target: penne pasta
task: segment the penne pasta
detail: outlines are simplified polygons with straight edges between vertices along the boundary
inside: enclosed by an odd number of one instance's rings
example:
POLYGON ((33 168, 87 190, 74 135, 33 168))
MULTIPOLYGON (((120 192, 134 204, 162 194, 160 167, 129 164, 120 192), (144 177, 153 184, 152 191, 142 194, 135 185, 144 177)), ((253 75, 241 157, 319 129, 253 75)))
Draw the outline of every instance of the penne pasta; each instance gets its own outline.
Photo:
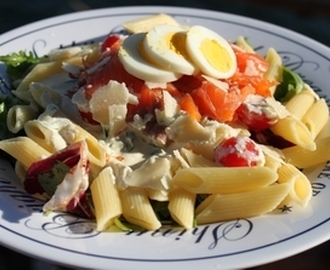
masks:
POLYGON ((97 177, 95 178, 90 186, 91 193, 95 211, 96 222, 97 226, 97 230, 102 231, 108 228, 113 224, 115 219, 119 217, 122 213, 122 208, 119 193, 114 183, 115 183, 114 175, 113 175, 111 167, 107 167, 101 171, 97 177))
POLYGON ((328 117, 328 119, 325 125, 319 133, 316 138, 316 140, 322 138, 330 136, 330 117, 328 117))
POLYGON ((159 201, 168 201, 169 199, 168 191, 159 190, 148 188, 146 188, 146 191, 149 199, 159 201))
MULTIPOLYGON (((319 164, 316 164, 303 169, 303 173, 307 176, 308 179, 316 179, 325 167, 328 160, 324 161, 319 164)), ((325 125, 319 133, 316 138, 317 142, 320 139, 330 136, 330 119, 329 117, 325 125)))
POLYGON ((294 146, 286 148, 282 150, 287 162, 301 169, 307 168, 312 166, 317 165, 330 160, 330 151, 327 149, 330 144, 330 136, 326 137, 315 140, 316 148, 315 150, 311 151, 300 146, 294 146))
POLYGON ((52 128, 43 121, 35 120, 30 120, 32 121, 28 121, 24 126, 24 129, 28 137, 30 138, 44 148, 51 153, 53 153, 57 151, 66 147, 67 145, 66 141, 65 141, 59 133, 53 128, 52 128))
POLYGON ((211 223, 240 218, 250 218, 250 217, 263 215, 274 210, 287 195, 290 190, 290 184, 275 184, 269 186, 256 189, 247 192, 226 194, 213 194, 207 197, 196 209, 196 219, 198 224, 202 224, 211 223))
MULTIPOLYGON (((34 66, 32 70, 28 73, 18 85, 16 90, 19 91, 25 91, 29 90, 30 84, 36 82, 40 82, 44 80, 53 75, 61 73, 63 70, 63 61, 59 60, 55 61, 54 61, 39 63, 38 65, 34 66)), ((64 62, 71 63, 77 65, 81 65, 82 61, 82 57, 78 56, 64 60, 66 61, 64 62)))
POLYGON ((30 91, 33 98, 37 104, 41 107, 45 109, 49 104, 55 104, 59 106, 61 103, 62 99, 59 93, 48 86, 41 83, 36 82, 32 82, 30 85, 29 90, 30 91))
POLYGON ((52 154, 39 145, 28 137, 16 137, 14 138, 0 141, 0 149, 6 152, 13 157, 25 167, 29 168, 31 164, 43 158, 47 157, 52 154))
POLYGON ((280 120, 274 125, 270 128, 273 133, 282 137, 290 142, 291 142, 303 148, 310 150, 314 150, 315 148, 315 143, 313 137, 311 133, 301 120, 298 119, 293 116, 289 116, 282 119, 278 119, 280 120))
POLYGON ((176 188, 175 188, 170 192, 168 208, 172 218, 180 225, 187 229, 189 229, 193 227, 194 215, 196 194, 190 192, 182 188, 178 187, 176 188))
POLYGON ((207 159, 201 155, 195 153, 185 148, 182 148, 181 151, 182 154, 187 161, 190 166, 193 167, 217 167, 220 165, 218 165, 214 162, 207 159))
POLYGON ((9 109, 7 117, 7 126, 9 130, 13 133, 17 133, 22 130, 23 130, 25 123, 29 121, 30 120, 34 119, 39 115, 38 111, 33 107, 35 106, 25 105, 15 105, 9 109))
POLYGON ((145 189, 138 187, 129 187, 119 192, 123 211, 123 215, 127 221, 148 230, 154 230, 160 228, 161 224, 152 208, 145 189))
POLYGON ((273 170, 273 171, 277 171, 279 167, 283 164, 284 160, 284 157, 282 153, 277 149, 267 146, 260 145, 261 148, 264 154, 265 159, 265 163, 264 166, 269 168, 273 170))
MULTIPOLYGON (((269 48, 266 55, 266 58, 265 58, 269 65, 269 66, 265 74, 264 73, 264 78, 266 78, 272 81, 281 81, 282 77, 282 60, 280 56, 274 48, 269 48)), ((275 94, 274 93, 276 88, 276 85, 270 88, 271 93, 275 94)))
POLYGON ((240 47, 246 51, 250 53, 255 53, 254 49, 252 47, 243 36, 239 36, 241 37, 238 37, 236 41, 236 45, 240 47))
POLYGON ((278 172, 279 176, 278 183, 286 183, 290 184, 290 191, 285 201, 294 201, 298 203, 305 208, 312 196, 312 191, 311 184, 307 177, 299 170, 291 164, 284 164, 279 168, 278 172))
POLYGON ((50 62, 40 63, 33 68, 24 78, 20 83, 17 88, 17 91, 25 91, 29 90, 30 84, 33 82, 39 82, 51 75, 56 74, 62 72, 62 62, 60 61, 54 61, 50 62))
POLYGON ((265 167, 238 167, 234 169, 229 167, 211 167, 209 168, 205 167, 203 168, 189 168, 178 170, 176 174, 173 178, 173 183, 193 193, 203 194, 220 193, 226 194, 228 193, 241 192, 262 187, 274 183, 277 179, 277 175, 275 171, 265 167))
POLYGON ((18 177, 22 183, 24 182, 27 171, 27 169, 21 162, 17 161, 15 163, 15 172, 18 177))
POLYGON ((310 131, 314 140, 316 137, 326 124, 329 118, 329 110, 328 106, 323 98, 318 100, 313 104, 311 106, 302 118, 302 121, 307 127, 310 131))
POLYGON ((107 155, 103 147, 95 137, 82 128, 66 118, 46 116, 41 118, 42 120, 38 120, 28 121, 24 126, 27 136, 51 153, 53 153, 64 148, 68 145, 84 140, 87 144, 89 161, 90 163, 90 174, 92 178, 95 178, 105 165, 107 159, 107 155))
POLYGON ((313 104, 315 101, 315 97, 313 93, 309 91, 300 91, 300 92, 293 96, 285 105, 286 109, 294 116, 298 119, 301 119, 308 110, 313 104))
POLYGON ((283 162, 278 159, 274 157, 269 155, 265 155, 265 164, 264 166, 269 168, 273 170, 273 171, 277 171, 280 166, 281 166, 282 163, 283 162))
POLYGON ((90 133, 86 130, 84 129, 80 126, 72 122, 70 126, 67 126, 67 128, 60 131, 61 135, 67 140, 67 143, 71 144, 78 141, 85 140, 88 148, 89 154, 89 159, 91 163, 95 165, 95 167, 97 167, 102 168, 106 163, 108 159, 108 157, 103 147, 97 139, 90 133))

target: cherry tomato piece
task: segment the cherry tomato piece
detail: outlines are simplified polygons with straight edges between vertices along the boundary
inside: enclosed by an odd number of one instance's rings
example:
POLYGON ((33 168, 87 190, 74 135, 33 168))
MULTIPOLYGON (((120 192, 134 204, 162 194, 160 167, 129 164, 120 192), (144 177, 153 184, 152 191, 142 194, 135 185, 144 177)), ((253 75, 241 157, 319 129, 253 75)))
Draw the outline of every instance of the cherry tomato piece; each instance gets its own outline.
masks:
POLYGON ((263 161, 263 155, 257 144, 251 139, 247 137, 243 136, 238 136, 236 137, 231 137, 223 141, 215 148, 214 153, 214 158, 215 162, 222 166, 229 167, 257 166, 259 164, 263 161))
POLYGON ((278 121, 279 117, 275 110, 266 102, 264 98, 256 95, 257 99, 253 101, 249 100, 241 104, 236 111, 239 120, 251 131, 259 132, 263 130, 267 129, 273 125, 278 121))
POLYGON ((258 132, 266 129, 272 126, 275 123, 267 115, 261 112, 257 112, 249 109, 249 108, 246 104, 242 103, 236 112, 240 121, 246 126, 249 130, 258 132))
POLYGON ((119 36, 114 34, 115 35, 110 35, 107 37, 105 39, 102 43, 101 46, 101 50, 102 52, 106 51, 106 50, 111 48, 119 39, 119 36))

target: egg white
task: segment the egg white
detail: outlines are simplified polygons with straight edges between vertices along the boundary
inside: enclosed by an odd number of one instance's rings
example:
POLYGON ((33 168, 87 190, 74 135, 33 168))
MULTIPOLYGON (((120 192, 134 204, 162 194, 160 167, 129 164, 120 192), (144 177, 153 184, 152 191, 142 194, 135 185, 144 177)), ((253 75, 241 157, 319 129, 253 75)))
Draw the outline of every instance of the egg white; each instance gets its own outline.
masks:
POLYGON ((159 67, 154 65, 142 56, 139 51, 140 48, 143 47, 142 42, 145 37, 145 33, 138 33, 127 37, 123 42, 119 50, 118 55, 120 61, 124 67, 127 72, 136 77, 140 79, 148 82, 163 83, 174 81, 178 79, 182 74, 162 69, 159 67))
POLYGON ((206 75, 219 79, 225 79, 231 77, 235 72, 237 67, 237 63, 235 54, 228 41, 215 32, 209 29, 199 25, 195 25, 188 29, 186 35, 186 48, 190 58, 191 58, 195 65, 206 75), (213 54, 218 60, 216 61, 225 61, 221 64, 228 66, 224 69, 220 69, 214 66, 210 61, 214 59, 208 59, 205 54, 202 50, 202 45, 204 41, 209 41, 217 43, 217 48, 220 50, 214 51, 207 51, 213 54))
POLYGON ((145 51, 151 58, 166 69, 175 72, 181 73, 187 75, 192 75, 198 71, 198 69, 190 60, 186 50, 186 32, 183 28, 179 26, 161 24, 154 27, 147 33, 144 39, 143 43, 145 51))

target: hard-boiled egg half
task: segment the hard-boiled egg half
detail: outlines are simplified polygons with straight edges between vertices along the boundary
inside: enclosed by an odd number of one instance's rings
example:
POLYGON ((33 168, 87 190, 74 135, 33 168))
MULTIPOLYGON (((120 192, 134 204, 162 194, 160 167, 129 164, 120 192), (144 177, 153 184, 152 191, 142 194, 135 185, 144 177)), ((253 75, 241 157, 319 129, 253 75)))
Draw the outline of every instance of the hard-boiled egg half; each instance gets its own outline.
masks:
POLYGON ((144 33, 138 33, 127 37, 123 42, 119 50, 118 55, 119 59, 127 72, 136 77, 140 79, 148 82, 163 83, 174 81, 178 79, 182 74, 178 73, 168 70, 162 69, 162 67, 153 62, 146 54, 143 49, 143 40, 146 34, 144 33))
POLYGON ((183 28, 179 26, 167 25, 158 25, 150 30, 146 35, 143 43, 145 52, 155 61, 164 68, 176 72, 187 75, 192 75, 198 71, 198 69, 192 62, 189 57, 187 53, 186 46, 186 32, 183 28))
POLYGON ((225 39, 215 32, 205 27, 196 25, 189 28, 186 34, 186 45, 187 51, 194 64, 197 65, 204 74, 218 79, 225 79, 231 77, 235 72, 237 67, 237 63, 235 54, 229 43, 225 39))
POLYGON ((164 83, 175 81, 183 75, 193 75, 199 72, 217 79, 225 79, 231 77, 237 69, 236 57, 232 48, 228 42, 215 32, 207 28, 200 26, 193 26, 187 29, 180 26, 168 25, 157 25, 151 29, 146 33, 140 33, 134 34, 126 38, 120 48, 118 56, 126 71, 132 75, 147 82, 164 83))

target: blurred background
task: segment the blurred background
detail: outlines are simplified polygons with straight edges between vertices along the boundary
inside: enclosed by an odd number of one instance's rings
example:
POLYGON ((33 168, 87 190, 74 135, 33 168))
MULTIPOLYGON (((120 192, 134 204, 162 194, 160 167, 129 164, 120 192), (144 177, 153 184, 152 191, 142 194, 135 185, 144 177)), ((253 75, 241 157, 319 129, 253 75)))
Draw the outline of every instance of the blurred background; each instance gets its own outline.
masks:
MULTIPOLYGON (((107 0, 11 0, 8 1, 0 0, 0 34, 25 24, 58 15, 86 10, 108 7, 121 6, 144 5, 158 5, 183 6, 207 9, 231 13, 250 17, 268 22, 293 30, 320 42, 327 46, 330 46, 330 0, 232 0, 228 1, 224 0, 196 0, 182 1, 166 0, 168 1, 120 0, 113 1, 107 0)), ((253 268, 254 270, 291 269, 330 269, 330 259, 329 255, 330 247, 330 241, 298 255, 273 263, 253 268)), ((30 258, 0 246, 0 270, 10 270, 14 269, 27 270, 61 270, 68 269, 30 258)))
POLYGON ((237 14, 251 17, 276 24, 304 34, 325 44, 330 46, 330 33, 329 29, 330 23, 330 0, 233 0, 229 1, 223 0, 196 0, 182 1, 168 0, 164 1, 156 0, 152 1, 140 0, 118 0, 114 1, 106 0, 50 0, 46 1, 42 0, 11 0, 9 1, 0 1, 0 33, 31 22, 57 15, 77 11, 107 7, 135 5, 156 5, 187 6, 215 10, 237 14))

